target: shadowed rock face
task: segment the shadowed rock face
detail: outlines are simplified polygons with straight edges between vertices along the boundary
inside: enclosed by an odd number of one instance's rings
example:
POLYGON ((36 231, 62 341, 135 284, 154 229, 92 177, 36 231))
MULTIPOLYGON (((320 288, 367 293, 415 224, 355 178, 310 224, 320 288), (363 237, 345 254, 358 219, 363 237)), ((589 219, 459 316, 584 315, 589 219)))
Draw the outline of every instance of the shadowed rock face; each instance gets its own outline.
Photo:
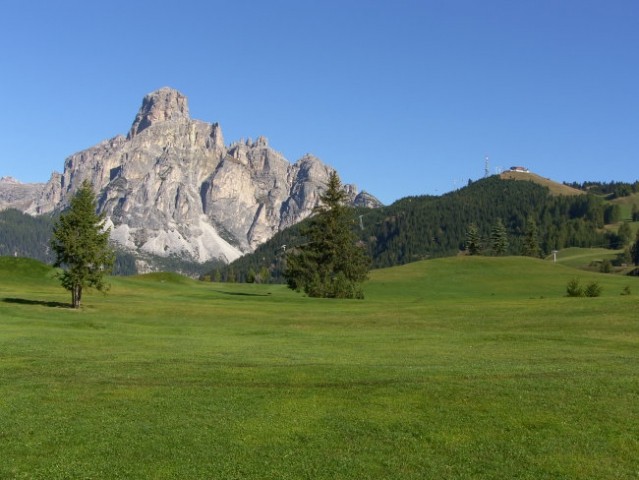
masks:
MULTIPOLYGON (((48 213, 65 207, 73 194, 85 179, 93 184, 98 194, 99 210, 106 214, 108 225, 112 227, 112 239, 132 252, 145 252, 163 256, 175 255, 202 262, 213 259, 229 262, 253 249, 280 230, 296 223, 310 215, 333 170, 311 154, 292 164, 269 146, 264 137, 225 146, 220 125, 190 119, 187 98, 175 89, 163 88, 146 96, 127 136, 117 136, 66 158, 63 174, 54 173, 48 183, 30 192, 28 199, 22 198, 21 209, 31 214, 48 213)), ((349 185, 347 190, 354 204, 366 206, 380 206, 375 198, 349 185)))

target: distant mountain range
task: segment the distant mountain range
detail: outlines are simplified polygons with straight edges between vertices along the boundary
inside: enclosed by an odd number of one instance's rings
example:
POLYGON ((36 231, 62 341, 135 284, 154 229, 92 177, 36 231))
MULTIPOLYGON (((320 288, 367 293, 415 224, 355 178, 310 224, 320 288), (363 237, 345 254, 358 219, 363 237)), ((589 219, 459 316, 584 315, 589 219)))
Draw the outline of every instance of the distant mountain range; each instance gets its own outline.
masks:
MULTIPOLYGON (((292 163, 272 148, 264 137, 225 145, 219 124, 190 119, 187 97, 174 89, 162 88, 144 97, 142 104, 127 135, 119 135, 65 159, 63 173, 54 172, 47 184, 22 184, 11 178, 0 178, 0 210, 12 208, 33 215, 54 214, 64 209, 81 183, 87 179, 94 185, 99 201, 99 211, 105 213, 108 225, 112 228, 112 239, 123 250, 136 256, 139 270, 152 269, 153 258, 163 257, 195 262, 217 261, 227 263, 253 250, 276 233, 308 217, 315 207, 333 169, 309 154, 292 163)), ((373 195, 358 191, 354 185, 346 185, 353 206, 378 207, 382 204, 373 195)))

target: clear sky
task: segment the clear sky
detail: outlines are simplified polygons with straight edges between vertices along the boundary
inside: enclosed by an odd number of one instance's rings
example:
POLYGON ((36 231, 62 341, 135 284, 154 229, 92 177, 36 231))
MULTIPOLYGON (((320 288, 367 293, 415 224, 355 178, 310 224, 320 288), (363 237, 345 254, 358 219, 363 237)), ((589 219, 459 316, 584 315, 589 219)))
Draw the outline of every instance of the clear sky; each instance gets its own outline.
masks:
POLYGON ((226 142, 266 135, 272 146, 293 163, 308 151, 337 169, 344 183, 353 183, 388 203, 407 195, 442 194, 483 176, 486 155, 491 173, 518 164, 557 181, 612 180, 639 180, 639 1, 633 0, 191 0, 111 0, 103 2, 60 0, 0 0, 0 176, 12 176, 23 182, 46 182, 53 170, 62 171, 65 157, 129 129, 144 95, 166 85, 187 95, 192 118, 220 123, 226 142))

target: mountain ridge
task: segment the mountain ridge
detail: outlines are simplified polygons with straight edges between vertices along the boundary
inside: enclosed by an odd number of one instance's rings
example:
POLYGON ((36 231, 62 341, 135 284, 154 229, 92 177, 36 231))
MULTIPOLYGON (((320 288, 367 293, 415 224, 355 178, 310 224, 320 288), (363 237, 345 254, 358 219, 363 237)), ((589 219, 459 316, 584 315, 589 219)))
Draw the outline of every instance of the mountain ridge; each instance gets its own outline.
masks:
MULTIPOLYGON (((12 195, 1 193, 10 190, 8 180, 0 186, 0 208, 16 208, 32 215, 52 214, 65 208, 73 194, 85 179, 95 186, 100 211, 106 215, 108 226, 112 227, 112 239, 122 248, 131 252, 169 257, 178 257, 199 262, 214 260, 229 262, 254 249, 277 232, 309 216, 315 207, 333 169, 310 154, 292 163, 270 147, 266 138, 235 142, 226 147, 220 125, 190 118, 187 97, 173 88, 164 87, 145 96, 127 135, 117 135, 65 158, 63 173, 53 172, 49 182, 31 187, 12 187, 12 195)), ((370 194, 358 191, 354 185, 346 185, 349 198, 353 205, 380 206, 380 202, 370 194)))

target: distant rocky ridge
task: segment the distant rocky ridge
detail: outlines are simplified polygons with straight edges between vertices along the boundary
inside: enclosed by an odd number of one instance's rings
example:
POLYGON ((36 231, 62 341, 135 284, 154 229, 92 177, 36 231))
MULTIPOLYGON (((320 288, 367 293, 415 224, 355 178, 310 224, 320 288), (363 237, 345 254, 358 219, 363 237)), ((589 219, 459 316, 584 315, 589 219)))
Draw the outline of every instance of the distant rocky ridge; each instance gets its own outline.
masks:
POLYGON ((10 208, 14 208, 22 211, 26 211, 33 206, 34 200, 39 197, 46 184, 42 183, 26 184, 20 182, 14 178, 10 177, 0 177, 0 210, 4 210, 10 208))
MULTIPOLYGON (((187 98, 175 89, 162 88, 146 96, 127 136, 119 135, 68 157, 65 161, 63 173, 54 172, 47 184, 22 184, 12 179, 0 179, 0 209, 16 208, 32 215, 44 214, 63 209, 82 182, 88 179, 95 187, 101 212, 105 213, 108 225, 112 227, 112 239, 125 249, 135 253, 178 257, 198 262, 216 259, 229 262, 254 249, 279 231, 308 217, 318 202, 332 169, 311 154, 291 163, 271 147, 264 137, 225 145, 220 125, 190 119, 187 98)), ((375 207, 382 204, 374 197, 347 184, 346 188, 353 205, 375 207)))

